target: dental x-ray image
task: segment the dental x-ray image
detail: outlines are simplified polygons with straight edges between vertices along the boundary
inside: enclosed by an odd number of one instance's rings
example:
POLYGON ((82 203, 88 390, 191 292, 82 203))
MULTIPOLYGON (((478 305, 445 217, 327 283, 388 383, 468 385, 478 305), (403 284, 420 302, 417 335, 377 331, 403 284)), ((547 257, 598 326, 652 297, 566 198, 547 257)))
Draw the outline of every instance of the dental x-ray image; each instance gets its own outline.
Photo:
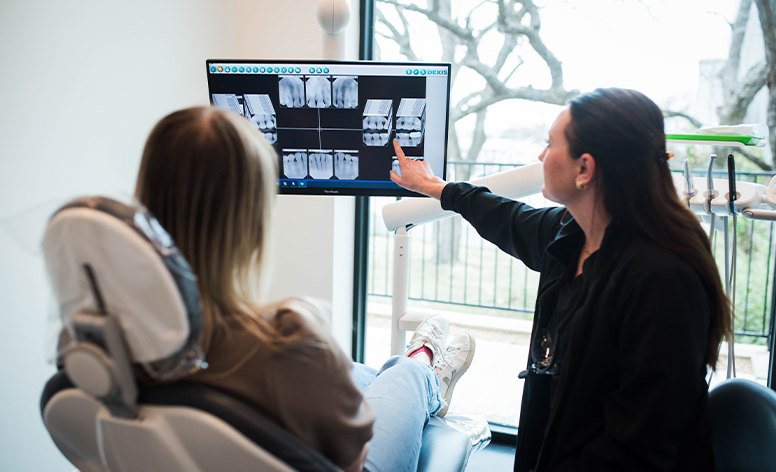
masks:
POLYGON ((390 137, 392 126, 392 100, 388 99, 368 99, 363 114, 363 143, 368 146, 384 146, 388 144, 390 137))
POLYGON ((358 85, 357 78, 353 76, 339 76, 334 78, 332 85, 333 93, 333 107, 341 109, 355 109, 358 105, 358 85))
POLYGON ((262 133, 270 144, 276 143, 277 139, 277 124, 274 107, 268 94, 247 94, 243 95, 233 94, 212 94, 213 102, 216 106, 227 109, 244 116, 262 133))
POLYGON ((247 94, 244 96, 245 112, 245 116, 262 132, 269 143, 274 144, 277 140, 277 124, 274 107, 268 94, 247 94))
POLYGON ((331 150, 311 150, 309 152, 309 175, 314 179, 331 179, 333 175, 334 169, 333 158, 331 150))
POLYGON ((396 138, 402 147, 417 147, 422 143, 425 126, 425 99, 416 99, 402 98, 396 114, 396 138))
POLYGON ((212 94, 212 100, 215 105, 221 108, 230 110, 234 112, 244 116, 245 112, 244 113, 243 97, 235 94, 212 94))
MULTIPOLYGON (((392 163, 391 167, 393 171, 394 171, 400 176, 402 175, 400 165, 396 156, 392 156, 392 163)), ((405 156, 409 159, 416 160, 424 160, 424 156, 405 156)))
POLYGON ((315 76, 311 77, 307 77, 305 86, 306 90, 306 98, 307 106, 311 108, 327 108, 331 106, 332 102, 332 98, 331 83, 327 77, 319 76, 315 76))
POLYGON ((305 98, 304 83, 302 77, 298 76, 280 76, 279 81, 279 99, 281 107, 296 108, 302 108, 305 103, 305 98))
POLYGON ((358 153, 355 151, 347 151, 335 150, 334 155, 334 175, 337 179, 344 180, 354 180, 358 178, 358 153))
POLYGON ((306 150, 300 149, 283 149, 283 173, 287 179, 305 179, 308 173, 308 158, 306 150))

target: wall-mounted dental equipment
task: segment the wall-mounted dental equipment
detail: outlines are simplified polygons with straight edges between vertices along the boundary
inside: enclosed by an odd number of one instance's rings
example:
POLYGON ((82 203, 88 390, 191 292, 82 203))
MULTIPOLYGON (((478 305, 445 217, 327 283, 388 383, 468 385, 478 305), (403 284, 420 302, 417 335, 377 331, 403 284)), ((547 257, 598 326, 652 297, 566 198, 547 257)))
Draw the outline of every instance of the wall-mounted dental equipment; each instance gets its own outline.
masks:
MULTIPOLYGON (((676 187, 684 189, 684 199, 695 213, 703 215, 716 216, 742 215, 750 219, 776 220, 776 175, 770 182, 767 188, 759 184, 737 181, 735 177, 735 162, 732 154, 727 156, 728 179, 714 179, 712 175, 716 154, 710 154, 704 185, 703 177, 691 177, 686 159, 684 165, 683 183, 681 177, 674 177, 676 187), (707 190, 701 194, 695 191, 695 187, 700 185, 707 190), (725 188, 729 190, 724 193, 717 190, 725 188)), ((767 140, 763 137, 762 127, 758 125, 732 125, 703 128, 692 134, 665 134, 668 142, 688 144, 718 145, 741 147, 764 146, 767 140)))
MULTIPOLYGON (((734 213, 754 219, 761 219, 776 220, 776 180, 772 179, 768 187, 751 182, 737 181, 730 185, 731 179, 713 178, 710 172, 704 177, 674 174, 674 186, 681 192, 680 197, 689 204, 690 209, 696 214, 707 215, 728 216, 734 213), (704 192, 698 192, 695 188, 705 188, 704 192), (731 188, 734 193, 734 198, 730 199, 731 188)), ((713 157, 708 166, 712 166, 713 157)))

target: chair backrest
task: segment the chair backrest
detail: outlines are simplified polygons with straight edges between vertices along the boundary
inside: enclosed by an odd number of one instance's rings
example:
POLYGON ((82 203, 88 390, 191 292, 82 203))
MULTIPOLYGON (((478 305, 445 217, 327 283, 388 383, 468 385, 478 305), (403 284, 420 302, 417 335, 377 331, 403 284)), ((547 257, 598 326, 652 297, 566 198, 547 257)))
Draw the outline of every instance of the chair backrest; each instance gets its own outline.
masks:
POLYGON ((732 379, 723 382, 709 392, 709 410, 713 441, 715 463, 717 472, 771 472, 776 471, 776 392, 755 382, 742 379, 732 379))
POLYGON ((59 450, 81 471, 131 471, 144 470, 191 471, 225 470, 242 471, 340 470, 334 464, 261 413, 224 393, 197 383, 178 381, 202 363, 197 334, 201 321, 195 277, 162 228, 141 208, 94 196, 69 203, 52 216, 44 236, 43 253, 65 332, 71 340, 61 352, 64 370, 51 377, 41 396, 41 413, 46 427, 59 450), (138 383, 138 374, 155 382, 138 383))

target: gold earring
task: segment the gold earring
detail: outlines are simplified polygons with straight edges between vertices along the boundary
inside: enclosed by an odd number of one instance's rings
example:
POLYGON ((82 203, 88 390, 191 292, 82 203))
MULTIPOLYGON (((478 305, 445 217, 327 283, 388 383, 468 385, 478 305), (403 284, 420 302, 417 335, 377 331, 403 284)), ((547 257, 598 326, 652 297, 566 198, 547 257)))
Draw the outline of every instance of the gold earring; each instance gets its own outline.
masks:
POLYGON ((581 190, 580 191, 585 189, 585 185, 579 182, 580 181, 575 181, 575 185, 577 190, 581 190))

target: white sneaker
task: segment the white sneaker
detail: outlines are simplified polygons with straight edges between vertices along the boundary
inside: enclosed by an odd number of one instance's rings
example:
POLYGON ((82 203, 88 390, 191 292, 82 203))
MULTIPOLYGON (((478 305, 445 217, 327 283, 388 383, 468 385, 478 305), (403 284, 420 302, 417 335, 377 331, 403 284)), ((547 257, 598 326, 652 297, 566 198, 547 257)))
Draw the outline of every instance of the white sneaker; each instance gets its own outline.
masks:
POLYGON ((409 355, 418 349, 424 346, 428 347, 431 351, 434 360, 444 355, 445 345, 449 328, 449 322, 444 318, 437 315, 433 315, 422 322, 416 329, 405 351, 405 355, 409 355))
POLYGON ((436 416, 442 417, 446 414, 450 404, 454 388, 457 382, 467 370, 472 362, 475 351, 475 339, 468 333, 458 333, 450 339, 444 352, 441 356, 434 356, 434 369, 440 384, 440 393, 445 402, 442 408, 437 412, 436 416))

